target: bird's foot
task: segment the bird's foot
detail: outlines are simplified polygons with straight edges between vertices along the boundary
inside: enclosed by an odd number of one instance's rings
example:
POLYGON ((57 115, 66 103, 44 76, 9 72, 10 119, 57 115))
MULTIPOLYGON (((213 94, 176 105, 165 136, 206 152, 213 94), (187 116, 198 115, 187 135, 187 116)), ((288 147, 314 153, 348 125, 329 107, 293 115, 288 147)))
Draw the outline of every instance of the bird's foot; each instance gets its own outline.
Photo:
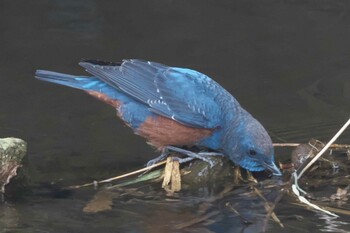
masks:
POLYGON ((162 154, 158 157, 149 161, 146 166, 150 166, 166 158, 170 153, 170 151, 172 151, 189 156, 186 158, 173 157, 181 163, 184 163, 190 161, 194 159, 199 159, 206 162, 210 164, 210 168, 211 167, 215 166, 211 159, 207 157, 214 156, 225 156, 221 153, 215 152, 200 152, 196 153, 191 151, 176 147, 172 146, 168 146, 163 149, 163 150, 162 154))

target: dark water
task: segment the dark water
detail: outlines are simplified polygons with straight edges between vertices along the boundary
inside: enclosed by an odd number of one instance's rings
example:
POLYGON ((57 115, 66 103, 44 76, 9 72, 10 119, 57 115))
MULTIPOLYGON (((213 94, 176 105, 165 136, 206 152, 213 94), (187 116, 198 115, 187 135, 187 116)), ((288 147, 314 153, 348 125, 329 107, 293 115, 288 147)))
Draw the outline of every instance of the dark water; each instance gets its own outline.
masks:
MULTIPOLYGON (((0 137, 14 136, 25 139, 28 143, 28 170, 31 185, 38 187, 42 184, 61 180, 65 184, 75 184, 96 179, 106 178, 140 167, 157 154, 142 139, 136 136, 116 119, 114 110, 81 92, 71 89, 40 82, 34 79, 34 71, 39 68, 76 74, 84 73, 77 63, 82 57, 116 61, 126 58, 139 58, 157 61, 174 66, 189 67, 200 71, 212 77, 230 91, 246 109, 264 124, 275 142, 305 142, 312 137, 325 140, 329 139, 350 116, 350 4, 347 0, 281 1, 211 1, 207 0, 185 1, 168 0, 154 1, 39 0, 35 1, 11 0, 0 0, 0 137)), ((75 192, 65 198, 58 198, 39 190, 34 190, 30 197, 8 202, 0 207, 0 228, 5 232, 157 232, 172 231, 171 225, 195 216, 196 200, 194 196, 190 198, 192 204, 158 205, 154 203, 133 201, 127 205, 116 201, 112 210, 99 214, 84 214, 81 209, 96 191, 88 189, 75 192)), ((339 219, 331 219, 317 213, 282 205, 276 212, 284 217, 287 227, 283 232, 321 232, 331 228, 330 232, 350 232, 349 216, 343 216, 339 219), (299 215, 305 218, 301 221, 290 216, 299 215)), ((211 225, 199 224, 196 232, 258 232, 255 227, 243 227, 239 219, 222 214, 219 222, 211 225)), ((281 227, 269 221, 268 232, 281 232, 281 227)), ((349 144, 350 136, 349 129, 338 141, 349 144)))

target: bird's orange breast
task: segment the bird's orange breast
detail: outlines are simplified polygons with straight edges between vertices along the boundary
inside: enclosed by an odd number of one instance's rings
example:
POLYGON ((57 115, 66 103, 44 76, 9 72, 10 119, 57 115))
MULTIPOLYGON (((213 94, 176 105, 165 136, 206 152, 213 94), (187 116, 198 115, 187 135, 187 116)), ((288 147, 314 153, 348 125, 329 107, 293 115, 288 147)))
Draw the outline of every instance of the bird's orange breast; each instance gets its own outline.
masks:
POLYGON ((170 145, 193 145, 197 142, 209 136, 213 133, 214 129, 207 129, 195 128, 183 125, 171 119, 165 117, 159 116, 153 116, 147 118, 143 124, 141 124, 137 131, 138 134, 146 138, 150 144, 160 149, 165 146, 170 145))

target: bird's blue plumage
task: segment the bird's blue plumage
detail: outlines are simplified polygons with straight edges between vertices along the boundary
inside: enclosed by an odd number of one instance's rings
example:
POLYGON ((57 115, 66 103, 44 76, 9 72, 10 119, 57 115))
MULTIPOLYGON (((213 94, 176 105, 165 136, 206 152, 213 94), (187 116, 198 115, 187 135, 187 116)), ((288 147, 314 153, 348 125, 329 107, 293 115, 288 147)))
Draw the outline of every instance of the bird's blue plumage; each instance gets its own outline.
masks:
MULTIPOLYGON (((263 126, 246 111, 241 107, 236 99, 217 83, 207 76, 197 71, 184 68, 171 67, 158 63, 132 59, 133 60, 124 60, 121 64, 90 61, 83 61, 78 63, 87 70, 94 77, 76 76, 41 70, 36 71, 36 77, 43 80, 84 90, 90 93, 99 93, 109 99, 118 101, 118 108, 119 116, 137 133, 149 139, 157 130, 157 121, 162 119, 163 124, 172 124, 174 129, 178 129, 179 135, 187 129, 196 133, 197 140, 189 143, 210 148, 224 153, 235 163, 251 171, 259 171, 267 168, 278 174, 280 174, 274 163, 274 154, 271 140, 263 126), (153 134, 149 132, 142 134, 146 128, 147 124, 154 124, 151 129, 155 130, 153 134), (170 121, 178 122, 176 124, 170 121)), ((184 135, 183 139, 189 136, 184 135)))
POLYGON ((123 113, 121 117, 125 122, 133 128, 137 128, 144 122, 146 118, 155 115, 149 111, 148 107, 126 94, 95 77, 77 76, 49 71, 43 70, 38 70, 36 73, 36 77, 41 80, 50 82, 71 87, 88 91, 95 91, 106 95, 112 99, 117 100, 123 103, 120 107, 119 111, 123 113))
POLYGON ((188 69, 171 67, 157 63, 137 60, 127 60, 120 66, 106 66, 96 65, 89 62, 80 62, 79 64, 86 69, 86 71, 101 79, 115 88, 117 88, 130 95, 149 106, 151 111, 190 126, 208 128, 213 128, 220 125, 220 119, 212 116, 219 114, 222 112, 218 103, 217 99, 222 98, 234 101, 232 95, 222 95, 222 93, 216 91, 220 86, 214 81, 207 76, 196 71, 188 69))

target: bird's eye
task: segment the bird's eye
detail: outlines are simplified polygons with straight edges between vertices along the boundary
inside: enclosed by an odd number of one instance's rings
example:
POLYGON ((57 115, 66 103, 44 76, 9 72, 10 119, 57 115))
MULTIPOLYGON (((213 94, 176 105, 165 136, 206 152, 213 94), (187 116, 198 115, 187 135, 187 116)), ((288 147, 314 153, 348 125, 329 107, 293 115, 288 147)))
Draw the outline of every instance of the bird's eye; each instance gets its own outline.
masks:
POLYGON ((249 154, 252 155, 256 155, 257 154, 255 150, 251 149, 250 151, 249 149, 249 154))

